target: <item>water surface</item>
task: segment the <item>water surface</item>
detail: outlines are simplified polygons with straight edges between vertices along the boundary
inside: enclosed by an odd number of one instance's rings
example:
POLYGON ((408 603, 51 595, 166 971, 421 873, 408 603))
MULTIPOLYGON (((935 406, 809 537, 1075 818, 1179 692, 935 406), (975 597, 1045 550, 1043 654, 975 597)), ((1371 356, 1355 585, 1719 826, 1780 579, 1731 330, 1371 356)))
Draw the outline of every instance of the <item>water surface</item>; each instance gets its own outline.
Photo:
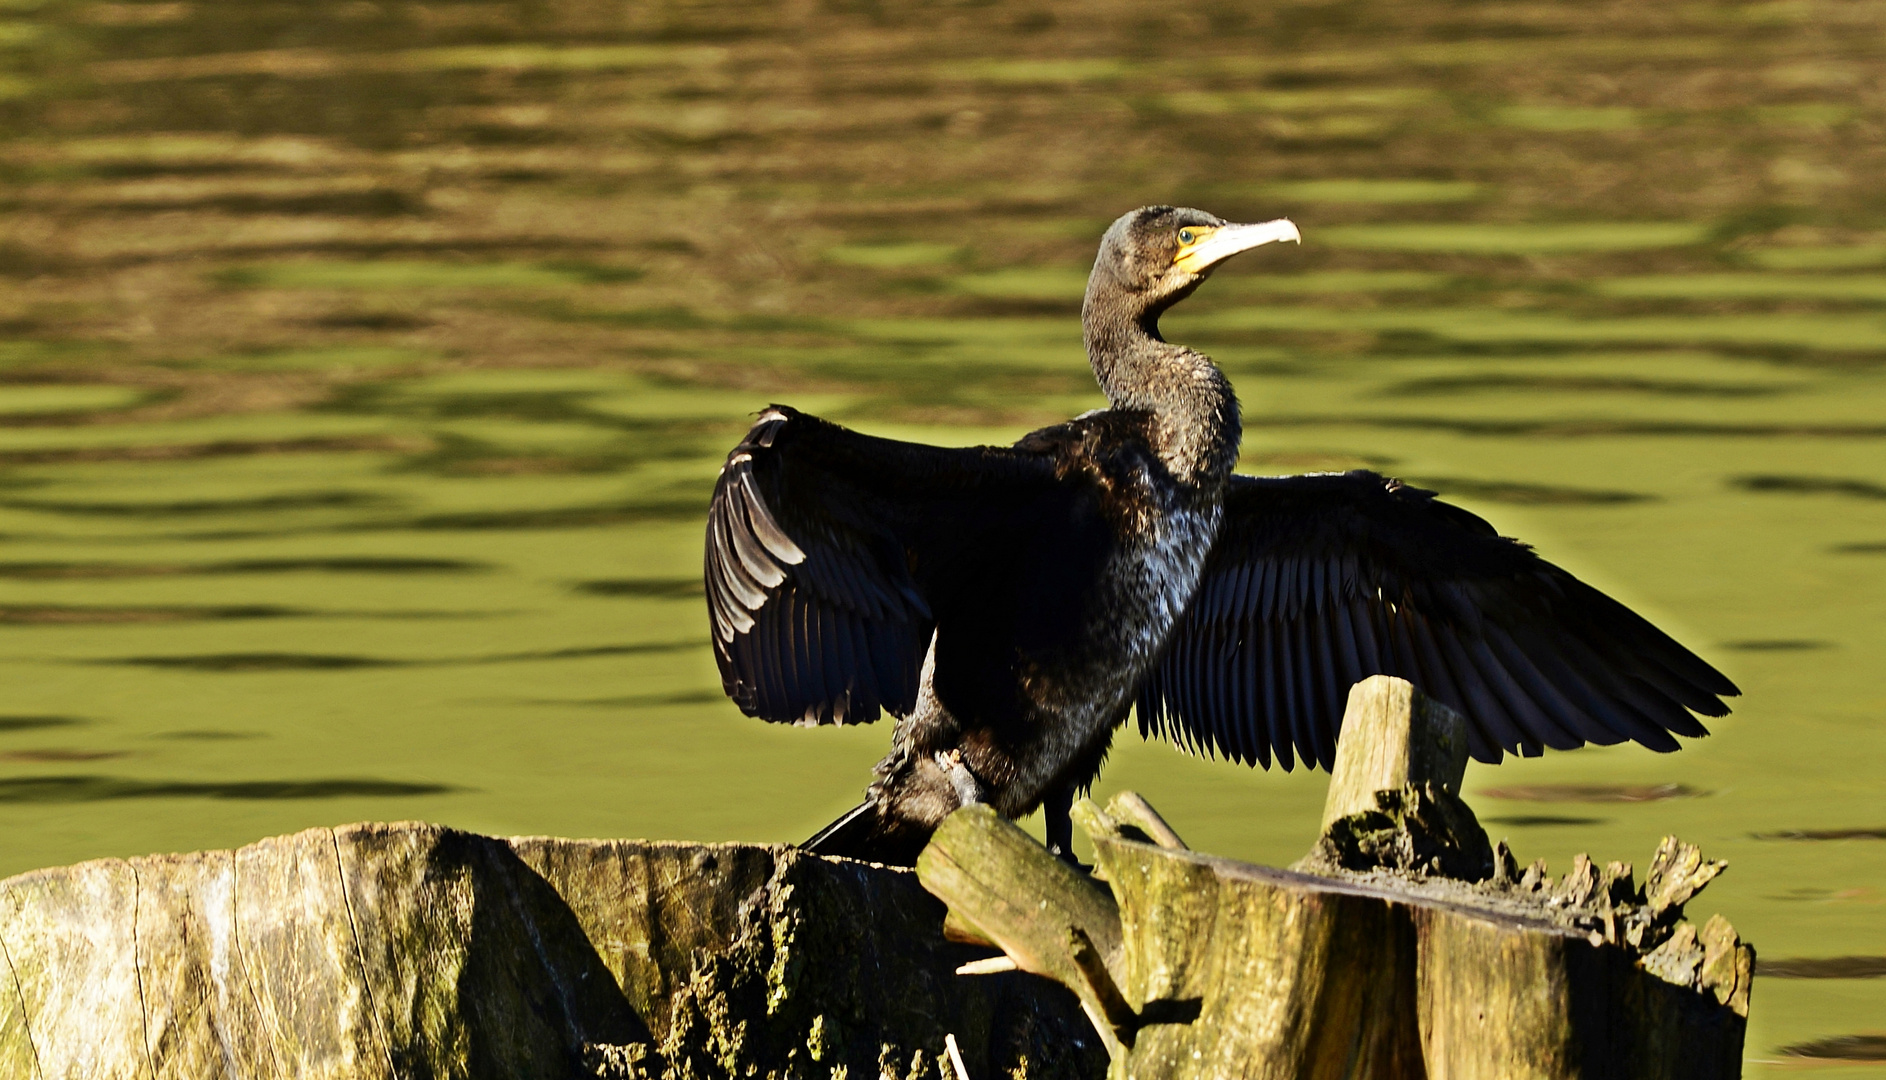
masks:
MULTIPOLYGON (((1562 869, 1575 851, 1643 863, 1673 830, 1733 866, 1697 907, 1723 911, 1788 976, 1760 982, 1749 1044, 1752 1071, 1819 1062, 1829 1075, 1879 1075, 1886 995, 1886 725, 1886 219, 1879 4, 1097 4, 621 3, 0 2, 0 527, 0 874, 101 856, 240 844, 273 833, 364 818, 423 818, 497 832, 796 841, 854 801, 889 729, 798 731, 745 720, 718 695, 697 581, 702 513, 719 458, 769 400, 882 434, 952 443, 1001 441, 1101 403, 1079 348, 1078 295, 1100 228, 1134 204, 1181 201, 1241 220, 1292 215, 1306 243, 1241 258, 1166 320, 1168 336, 1210 351, 1233 375, 1246 407, 1248 472, 1374 467, 1441 490, 1646 613, 1742 683, 1736 713, 1676 756, 1612 747, 1474 769, 1467 784, 1492 832, 1562 869)), ((1191 759, 1126 735, 1099 788, 1143 790, 1197 847, 1275 864, 1312 842, 1325 780, 1191 759)))

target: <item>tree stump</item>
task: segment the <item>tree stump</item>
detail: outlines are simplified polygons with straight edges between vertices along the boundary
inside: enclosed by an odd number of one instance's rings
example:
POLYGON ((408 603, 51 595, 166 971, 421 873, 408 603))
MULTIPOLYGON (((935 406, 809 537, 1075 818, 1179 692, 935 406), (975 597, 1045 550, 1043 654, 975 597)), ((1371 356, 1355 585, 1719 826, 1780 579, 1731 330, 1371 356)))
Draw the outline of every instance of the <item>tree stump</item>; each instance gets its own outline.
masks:
POLYGON ((947 820, 917 864, 922 883, 1029 969, 1073 987, 1107 1044, 1116 1078, 1405 1078, 1715 1078, 1739 1076, 1754 956, 1719 916, 1699 929, 1682 920, 1682 905, 1723 868, 1671 837, 1664 840, 1640 889, 1626 864, 1598 868, 1582 855, 1558 882, 1536 864, 1522 875, 1504 843, 1494 849, 1458 793, 1465 748, 1457 717, 1400 680, 1377 677, 1352 691, 1322 839, 1294 870, 1261 867, 1187 851, 1136 795, 1119 798, 1105 811, 1084 800, 1076 809, 1114 904, 1099 903, 1083 881, 1069 900, 1067 869, 1013 825, 984 808, 967 808, 947 820), (1080 939, 1120 943, 1081 962, 1080 939))
POLYGON ((1021 973, 967 981, 953 972, 980 952, 943 940, 943 907, 906 871, 767 846, 484 837, 417 823, 315 829, 229 851, 93 862, 0 881, 0 1078, 360 1078, 461 1077, 476 1080, 802 1080, 835 1076, 935 1080, 951 1046, 976 1080, 1093 1080, 1107 1063, 1073 997, 1057 985, 1021 973))
POLYGON ((1325 830, 1345 816, 1375 809, 1375 792, 1433 783, 1458 796, 1468 759, 1466 719, 1443 703, 1429 699, 1405 680, 1378 674, 1355 684, 1350 690, 1321 827, 1325 830))

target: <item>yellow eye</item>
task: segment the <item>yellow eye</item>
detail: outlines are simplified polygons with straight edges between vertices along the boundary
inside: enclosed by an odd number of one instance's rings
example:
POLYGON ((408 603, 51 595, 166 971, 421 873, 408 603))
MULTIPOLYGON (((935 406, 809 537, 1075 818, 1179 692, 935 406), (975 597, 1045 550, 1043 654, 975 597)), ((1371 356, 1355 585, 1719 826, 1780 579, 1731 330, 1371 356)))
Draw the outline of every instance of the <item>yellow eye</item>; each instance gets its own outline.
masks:
POLYGON ((1182 228, 1178 233, 1178 237, 1182 245, 1191 245, 1196 241, 1197 237, 1194 231, 1189 228, 1182 228))

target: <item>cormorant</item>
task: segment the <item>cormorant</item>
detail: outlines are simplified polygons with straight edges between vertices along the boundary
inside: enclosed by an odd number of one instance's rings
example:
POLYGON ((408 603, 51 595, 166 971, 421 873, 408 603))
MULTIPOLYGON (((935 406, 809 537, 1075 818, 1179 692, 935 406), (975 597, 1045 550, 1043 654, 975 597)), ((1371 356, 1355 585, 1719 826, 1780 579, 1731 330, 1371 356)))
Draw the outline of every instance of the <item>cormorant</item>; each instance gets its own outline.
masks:
POLYGON ((1104 234, 1081 309, 1089 363, 1111 406, 1027 435, 1011 447, 941 448, 862 435, 780 405, 769 406, 723 464, 706 527, 705 578, 713 641, 726 693, 749 716, 806 725, 873 722, 884 709, 898 717, 891 751, 878 765, 864 802, 806 843, 814 851, 909 864, 947 813, 978 800, 1013 818, 1046 804, 1049 843, 1067 857, 1071 797, 1094 780, 1115 732, 1136 705, 1141 732, 1246 762, 1332 766, 1348 687, 1373 673, 1400 675, 1467 716, 1475 759, 1633 740, 1660 752, 1708 732, 1691 713, 1722 717, 1735 684, 1638 615, 1433 493, 1366 471, 1274 477, 1233 475, 1241 434, 1239 404, 1227 379, 1207 356, 1163 339, 1157 319, 1232 254, 1299 235, 1289 220, 1234 225, 1197 209, 1151 206, 1122 215, 1104 234))

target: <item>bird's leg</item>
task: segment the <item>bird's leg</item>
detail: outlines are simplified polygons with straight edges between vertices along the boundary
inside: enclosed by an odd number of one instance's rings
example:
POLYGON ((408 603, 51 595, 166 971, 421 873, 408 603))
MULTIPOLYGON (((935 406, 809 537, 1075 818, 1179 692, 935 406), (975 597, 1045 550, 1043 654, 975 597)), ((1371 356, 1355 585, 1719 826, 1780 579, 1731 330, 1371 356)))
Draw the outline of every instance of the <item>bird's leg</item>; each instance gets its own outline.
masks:
POLYGON ((1044 798, 1043 809, 1046 839, 1046 844, 1050 852, 1071 865, 1080 866, 1072 850, 1071 806, 1075 795, 1073 784, 1065 784, 1052 787, 1044 798))

